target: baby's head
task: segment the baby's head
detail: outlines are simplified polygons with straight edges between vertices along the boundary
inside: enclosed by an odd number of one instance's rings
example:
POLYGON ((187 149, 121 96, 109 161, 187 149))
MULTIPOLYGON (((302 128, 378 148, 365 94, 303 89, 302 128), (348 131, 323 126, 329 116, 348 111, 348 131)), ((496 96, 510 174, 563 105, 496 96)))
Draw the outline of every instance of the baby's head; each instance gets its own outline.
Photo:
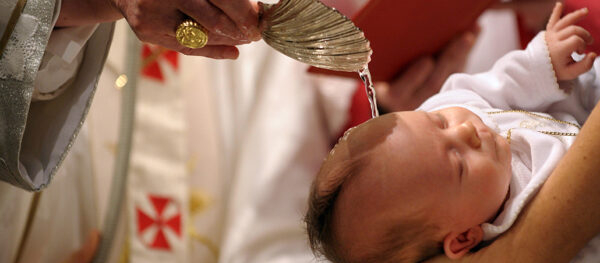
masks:
POLYGON ((506 198, 511 175, 511 156, 508 142, 485 125, 478 116, 463 108, 453 107, 434 112, 401 112, 389 114, 371 120, 347 132, 334 148, 323 164, 312 187, 306 220, 310 242, 314 251, 323 255, 335 262, 416 262, 444 251, 451 258, 461 257, 482 240, 483 232, 480 225, 494 218, 506 198))

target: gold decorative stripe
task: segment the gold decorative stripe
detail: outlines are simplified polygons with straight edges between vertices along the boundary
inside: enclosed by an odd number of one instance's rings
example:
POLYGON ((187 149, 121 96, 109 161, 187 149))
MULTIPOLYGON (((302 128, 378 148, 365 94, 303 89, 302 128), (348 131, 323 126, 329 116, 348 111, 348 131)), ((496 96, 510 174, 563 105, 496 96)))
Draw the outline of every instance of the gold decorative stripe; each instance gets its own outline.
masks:
POLYGON ((528 115, 532 117, 543 119, 550 121, 567 125, 574 127, 581 130, 581 126, 578 124, 573 123, 545 116, 531 112, 523 110, 505 110, 503 111, 488 112, 487 114, 492 115, 507 113, 520 113, 528 115))
MULTIPOLYGON (((548 135, 555 136, 573 136, 573 137, 578 135, 578 133, 568 133, 564 132, 546 131, 535 131, 537 132, 548 135)), ((510 128, 507 132, 507 134, 506 138, 509 144, 511 143, 511 140, 512 130, 516 128, 510 128)))
POLYGON ((539 131, 537 132, 541 133, 554 136, 576 136, 579 134, 577 133, 560 132, 552 131, 539 131))
MULTIPOLYGON (((119 263, 129 263, 130 253, 130 241, 128 236, 127 238, 126 236, 125 241, 122 247, 121 253, 119 259, 119 263)), ((125 232, 128 233, 128 231, 125 232)))
POLYGON ((1 58, 8 42, 10 37, 11 36, 18 21, 27 2, 27 0, 18 0, 16 5, 12 12, 11 17, 10 17, 3 35, 1 40, 0 38, 0 58, 1 58))
POLYGON ((198 233, 195 228, 191 225, 188 225, 188 233, 191 239, 196 241, 207 248, 216 259, 218 260, 219 256, 219 247, 208 238, 198 233))
POLYGON ((30 231, 34 221, 38 206, 41 194, 41 192, 37 192, 33 194, 33 195, 30 206, 26 223, 24 231, 22 235, 21 234, 21 238, 15 259, 15 263, 21 262, 21 258, 23 253, 24 247, 26 243, 29 236, 30 231))
MULTIPOLYGON (((523 110, 505 110, 503 111, 487 112, 488 115, 496 115, 506 113, 520 113, 528 115, 535 118, 538 118, 558 123, 571 126, 576 128, 580 131, 581 127, 579 124, 561 120, 545 116, 535 113, 523 110)), ((537 132, 548 135, 555 136, 577 136, 579 133, 564 132, 550 131, 545 131, 543 130, 539 131, 534 129, 530 129, 537 132)), ((511 143, 512 130, 516 128, 510 128, 507 132, 507 136, 506 138, 509 144, 511 143)))

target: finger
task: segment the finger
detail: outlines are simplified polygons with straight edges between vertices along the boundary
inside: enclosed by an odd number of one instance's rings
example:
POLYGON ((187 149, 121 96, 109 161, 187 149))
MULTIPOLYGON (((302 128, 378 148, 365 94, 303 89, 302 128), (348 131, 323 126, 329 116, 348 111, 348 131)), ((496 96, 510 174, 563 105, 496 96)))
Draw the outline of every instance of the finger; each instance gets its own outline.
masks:
POLYGON ((572 64, 567 67, 567 74, 571 75, 571 80, 582 74, 588 71, 592 68, 595 58, 596 60, 597 54, 593 52, 590 52, 580 61, 572 64))
MULTIPOLYGON (((206 33, 208 37, 208 41, 207 45, 225 45, 234 46, 239 45, 246 44, 250 43, 250 41, 245 39, 234 39, 227 36, 225 36, 209 30, 205 28, 205 33, 206 33)), ((173 33, 171 34, 166 34, 167 37, 174 38, 175 36, 175 31, 170 31, 173 33)), ((145 42, 149 42, 151 41, 147 41, 145 42)), ((183 21, 184 19, 180 20, 183 21)), ((183 15, 182 18, 184 17, 183 15)))
POLYGON ((466 62, 468 55, 474 44, 476 36, 469 32, 465 32, 462 36, 453 40, 443 52, 439 58, 435 69, 427 83, 428 87, 434 90, 434 92, 426 91, 427 94, 434 94, 443 83, 451 74, 462 71, 466 62))
POLYGON ((468 32, 471 32, 475 37, 476 38, 480 35, 481 31, 481 27, 478 23, 474 23, 471 27, 472 28, 468 29, 468 32))
POLYGON ((379 107, 383 108, 389 111, 396 111, 396 102, 400 100, 396 98, 390 94, 390 87, 388 83, 386 82, 378 82, 373 84, 376 91, 377 102, 378 102, 379 107))
POLYGON ((564 46, 565 44, 566 49, 570 51, 568 55, 569 55, 573 52, 577 52, 577 53, 581 54, 585 53, 586 47, 587 47, 586 42, 584 39, 579 37, 580 36, 573 35, 564 41, 564 46))
POLYGON ((268 13, 268 11, 265 11, 266 5, 266 4, 262 2, 258 2, 257 4, 259 16, 260 17, 258 27, 259 27, 259 31, 264 31, 268 26, 268 24, 267 19, 264 19, 265 15, 265 13, 268 13))
POLYGON ((422 103, 422 101, 416 101, 411 93, 405 92, 404 87, 397 86, 392 88, 388 82, 376 82, 375 85, 376 93, 379 107, 388 112, 410 110, 412 110, 422 103))
POLYGON ((588 45, 593 43, 593 38, 591 34, 585 29, 579 26, 571 25, 564 29, 559 32, 558 35, 559 40, 564 40, 574 35, 579 37, 583 39, 588 45))
POLYGON ((192 18, 204 27, 210 32, 229 37, 229 38, 241 40, 246 40, 245 35, 240 31, 235 23, 226 14, 206 0, 179 0, 179 7, 181 11, 192 18))
POLYGON ((196 49, 188 48, 183 46, 179 44, 175 38, 165 38, 160 40, 157 44, 170 49, 186 55, 196 56, 200 56, 217 59, 236 59, 239 55, 239 50, 235 46, 217 45, 208 45, 202 48, 196 49))
POLYGON ((209 33, 208 36, 208 41, 207 45, 221 45, 234 46, 251 43, 250 42, 249 40, 235 40, 228 37, 219 35, 217 34, 213 34, 209 33))
POLYGON ((216 46, 206 46, 202 48, 198 49, 182 48, 177 51, 183 54, 193 56, 201 56, 216 59, 237 59, 239 56, 239 49, 233 46, 228 46, 218 45, 216 46))
POLYGON ((158 37, 169 36, 174 37, 177 26, 183 21, 183 14, 175 9, 169 10, 165 10, 161 12, 156 12, 151 9, 153 7, 145 7, 145 9, 130 15, 126 18, 128 23, 139 39, 144 42, 153 42, 153 39, 158 37), (144 10, 148 10, 145 13, 141 14, 144 10))
POLYGON ((560 19, 562 12, 563 6, 561 2, 557 2, 552 12, 547 25, 547 30, 549 30, 553 28, 557 23, 560 19))
POLYGON ((420 58, 412 64, 397 78, 391 83, 391 94, 397 94, 401 92, 405 94, 409 94, 412 96, 425 82, 433 71, 435 66, 433 58, 429 56, 420 58))
POLYGON ((246 0, 210 0, 210 2, 224 12, 227 16, 233 20, 233 21, 245 36, 250 39, 255 40, 260 39, 260 33, 258 30, 258 14, 257 10, 253 7, 250 1, 246 0))
POLYGON ((583 8, 578 10, 577 10, 568 14, 561 19, 557 22, 554 28, 556 30, 561 30, 566 27, 574 24, 586 16, 589 12, 587 8, 583 8))

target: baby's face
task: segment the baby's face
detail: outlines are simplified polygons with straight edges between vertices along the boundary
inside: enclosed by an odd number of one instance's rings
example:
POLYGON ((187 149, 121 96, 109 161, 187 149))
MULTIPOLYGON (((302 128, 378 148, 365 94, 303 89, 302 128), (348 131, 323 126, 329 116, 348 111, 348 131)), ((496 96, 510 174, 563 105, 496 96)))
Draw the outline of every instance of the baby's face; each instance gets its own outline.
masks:
POLYGON ((336 220, 341 234, 340 238, 348 240, 362 240, 350 245, 371 244, 376 240, 380 240, 385 231, 399 222, 399 218, 422 216, 445 231, 463 231, 487 221, 494 217, 506 198, 511 175, 511 156, 508 142, 485 125, 479 117, 466 109, 455 107, 433 112, 400 112, 396 114, 394 132, 374 152, 371 162, 361 175, 349 181, 340 197, 336 220), (373 231, 357 231, 367 226, 373 231))
POLYGON ((507 195, 511 174, 511 158, 510 147, 507 140, 486 126, 479 117, 470 111, 459 107, 453 107, 434 112, 417 112, 407 113, 400 117, 404 122, 405 127, 398 127, 399 132, 393 134, 387 149, 391 157, 389 161, 394 162, 394 156, 413 162, 414 176, 422 182, 411 186, 417 188, 416 192, 430 190, 429 194, 424 191, 423 198, 424 204, 432 205, 435 209, 431 210, 443 212, 437 216, 448 223, 455 224, 450 228, 464 228, 476 226, 493 218, 501 207, 507 195), (401 151, 408 142, 418 146, 412 151, 401 151))

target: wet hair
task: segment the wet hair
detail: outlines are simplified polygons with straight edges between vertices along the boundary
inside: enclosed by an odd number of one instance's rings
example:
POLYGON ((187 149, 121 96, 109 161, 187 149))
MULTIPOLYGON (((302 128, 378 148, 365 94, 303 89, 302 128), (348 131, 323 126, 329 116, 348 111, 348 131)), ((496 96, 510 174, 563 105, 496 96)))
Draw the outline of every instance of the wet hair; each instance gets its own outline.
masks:
POLYGON ((358 262, 362 263, 409 262, 416 262, 421 261, 443 252, 442 243, 434 238, 439 231, 438 227, 426 223, 422 216, 417 216, 402 220, 388 229, 381 240, 377 241, 370 252, 360 258, 350 258, 347 249, 342 247, 337 239, 333 230, 333 223, 335 205, 344 186, 347 182, 364 173, 364 168, 369 165, 375 148, 382 143, 395 127, 395 121, 390 121, 390 115, 385 115, 376 120, 362 125, 351 131, 347 132, 334 148, 328 157, 323 163, 319 172, 311 187, 308 208, 305 219, 310 246, 314 254, 318 257, 324 257, 336 263, 351 263, 358 262), (379 126, 374 129, 369 129, 368 126, 379 126))
MULTIPOLYGON (((327 191, 320 191, 319 187, 320 181, 318 180, 313 181, 309 198, 308 210, 304 219, 306 224, 310 245, 313 252, 316 256, 323 256, 333 262, 340 263, 353 262, 344 256, 337 243, 334 236, 332 223, 334 211, 334 205, 345 181, 361 170, 361 159, 356 161, 335 167, 332 172, 341 176, 325 176, 325 178, 335 178, 327 183, 331 188, 327 191)), ((323 171, 327 169, 327 164, 323 164, 318 176, 321 176, 323 171)))

